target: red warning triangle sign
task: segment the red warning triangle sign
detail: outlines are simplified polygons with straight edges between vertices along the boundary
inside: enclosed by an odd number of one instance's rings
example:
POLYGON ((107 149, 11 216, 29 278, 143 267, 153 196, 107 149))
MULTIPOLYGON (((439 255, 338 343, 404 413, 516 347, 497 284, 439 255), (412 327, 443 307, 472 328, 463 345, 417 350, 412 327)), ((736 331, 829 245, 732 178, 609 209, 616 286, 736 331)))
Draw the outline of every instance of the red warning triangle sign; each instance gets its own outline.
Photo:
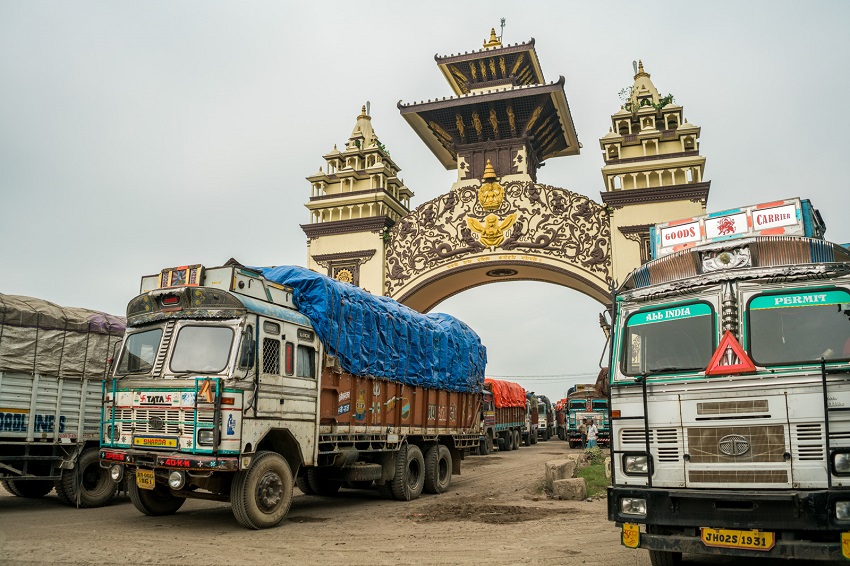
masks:
POLYGON ((756 368, 754 364, 731 332, 728 329, 724 334, 717 349, 713 355, 705 372, 708 375, 728 375, 744 373, 755 372, 756 368))

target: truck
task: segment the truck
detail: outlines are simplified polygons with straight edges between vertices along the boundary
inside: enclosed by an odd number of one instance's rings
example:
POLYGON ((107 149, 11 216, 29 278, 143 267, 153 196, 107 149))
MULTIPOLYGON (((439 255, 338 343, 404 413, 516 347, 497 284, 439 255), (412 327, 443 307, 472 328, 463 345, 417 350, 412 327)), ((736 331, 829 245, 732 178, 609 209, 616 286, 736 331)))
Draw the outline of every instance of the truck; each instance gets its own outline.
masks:
POLYGON ((534 392, 526 391, 526 425, 521 434, 523 446, 529 446, 538 442, 538 431, 540 426, 539 413, 539 400, 534 392))
POLYGON ((567 438, 570 448, 577 448, 582 447, 582 438, 579 428, 580 424, 590 419, 597 427, 598 432, 597 441, 599 445, 607 445, 610 438, 610 425, 608 411, 608 399, 595 389, 594 384, 577 384, 569 389, 565 407, 565 417, 567 424, 567 438))
POLYGON ((343 487, 366 488, 374 485, 383 497, 400 500, 417 499, 422 492, 441 493, 448 489, 467 452, 477 450, 480 436, 480 395, 487 352, 474 330, 447 314, 420 314, 386 297, 378 297, 352 285, 294 266, 251 268, 231 259, 222 267, 210 268, 198 264, 168 268, 142 279, 140 294, 127 305, 127 332, 104 390, 100 460, 116 481, 126 475, 129 498, 141 513, 152 516, 176 513, 188 497, 229 502, 236 520, 248 529, 277 527, 289 511, 294 484, 306 494, 331 496, 343 487))
POLYGON ((525 389, 516 383, 499 379, 484 378, 484 389, 492 394, 494 406, 495 437, 497 446, 500 451, 506 451, 518 449, 523 440, 523 434, 527 435, 531 425, 528 408, 528 401, 525 389))
POLYGON ((560 440, 567 440, 568 408, 568 401, 565 397, 556 402, 554 407, 556 423, 556 434, 560 440))
POLYGON ((538 439, 546 441, 556 435, 555 422, 555 414, 553 405, 546 395, 537 395, 538 404, 537 408, 538 414, 538 419, 539 423, 537 431, 538 439))
MULTIPOLYGON (((682 553, 794 559, 806 562, 850 559, 850 260, 850 250, 822 239, 825 227, 819 215, 797 198, 744 208, 746 225, 767 227, 759 233, 737 229, 727 215, 708 215, 695 219, 707 236, 704 241, 654 258, 632 272, 613 295, 609 388, 612 425, 612 484, 608 491, 608 517, 620 527, 624 546, 647 549, 653 566, 680 564, 682 553), (781 223, 782 233, 764 232, 781 223)), ((656 233, 693 220, 656 227, 656 233)))
POLYGON ((103 506, 117 494, 118 485, 99 464, 98 444, 102 384, 107 372, 108 361, 124 333, 125 325, 123 318, 83 308, 63 307, 39 298, 0 294, 0 484, 13 495, 26 498, 41 498, 54 490, 62 503, 85 508, 103 506))

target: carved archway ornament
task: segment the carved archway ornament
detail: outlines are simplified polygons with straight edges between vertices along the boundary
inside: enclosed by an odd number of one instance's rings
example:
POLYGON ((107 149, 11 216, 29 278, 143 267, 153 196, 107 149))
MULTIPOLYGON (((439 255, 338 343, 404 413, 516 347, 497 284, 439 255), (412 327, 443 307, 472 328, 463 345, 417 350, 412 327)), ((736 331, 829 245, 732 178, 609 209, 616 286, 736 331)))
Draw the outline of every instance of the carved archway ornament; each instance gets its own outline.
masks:
POLYGON ((490 166, 480 181, 474 180, 422 205, 399 220, 389 232, 386 265, 385 294, 415 309, 426 312, 445 299, 464 290, 492 282, 510 280, 534 280, 550 282, 578 290, 603 304, 610 303, 611 267, 609 218, 604 206, 576 193, 524 179, 497 181, 490 166))

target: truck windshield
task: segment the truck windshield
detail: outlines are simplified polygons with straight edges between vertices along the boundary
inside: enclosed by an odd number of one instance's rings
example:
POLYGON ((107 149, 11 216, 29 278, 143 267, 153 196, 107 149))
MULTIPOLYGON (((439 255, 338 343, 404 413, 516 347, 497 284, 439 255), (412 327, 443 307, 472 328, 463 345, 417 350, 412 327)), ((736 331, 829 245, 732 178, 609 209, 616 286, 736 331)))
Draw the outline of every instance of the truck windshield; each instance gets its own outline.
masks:
POLYGON ((850 293, 842 290, 825 290, 820 291, 779 295, 760 295, 750 301, 748 310, 750 353, 754 361, 760 365, 769 365, 799 363, 817 363, 822 358, 829 361, 850 359, 850 293))
POLYGON ((160 327, 130 334, 125 341, 116 370, 116 375, 126 375, 132 373, 150 373, 153 367, 159 347, 163 332, 160 327))
POLYGON ((218 373, 225 369, 229 359, 234 336, 233 328, 216 326, 197 326, 191 325, 181 327, 177 335, 176 341, 170 364, 171 371, 177 373, 193 372, 198 373, 218 373))
POLYGON ((713 353, 715 333, 713 310, 711 306, 705 303, 693 303, 632 314, 626 321, 622 351, 621 368, 624 374, 634 376, 649 373, 667 373, 700 370, 706 369, 713 353))

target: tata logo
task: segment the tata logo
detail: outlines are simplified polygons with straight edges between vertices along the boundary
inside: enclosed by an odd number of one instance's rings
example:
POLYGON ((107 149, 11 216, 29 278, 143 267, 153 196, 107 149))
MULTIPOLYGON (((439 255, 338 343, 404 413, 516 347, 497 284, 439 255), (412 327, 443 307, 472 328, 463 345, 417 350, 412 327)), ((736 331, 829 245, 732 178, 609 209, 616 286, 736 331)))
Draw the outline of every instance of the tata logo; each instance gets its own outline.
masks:
POLYGON ((172 394, 144 394, 144 393, 140 395, 140 405, 170 405, 172 401, 172 394))
POLYGON ((750 444, 747 438, 743 436, 734 434, 722 437, 719 442, 719 451, 724 454, 730 456, 740 456, 746 454, 750 449, 750 444))

